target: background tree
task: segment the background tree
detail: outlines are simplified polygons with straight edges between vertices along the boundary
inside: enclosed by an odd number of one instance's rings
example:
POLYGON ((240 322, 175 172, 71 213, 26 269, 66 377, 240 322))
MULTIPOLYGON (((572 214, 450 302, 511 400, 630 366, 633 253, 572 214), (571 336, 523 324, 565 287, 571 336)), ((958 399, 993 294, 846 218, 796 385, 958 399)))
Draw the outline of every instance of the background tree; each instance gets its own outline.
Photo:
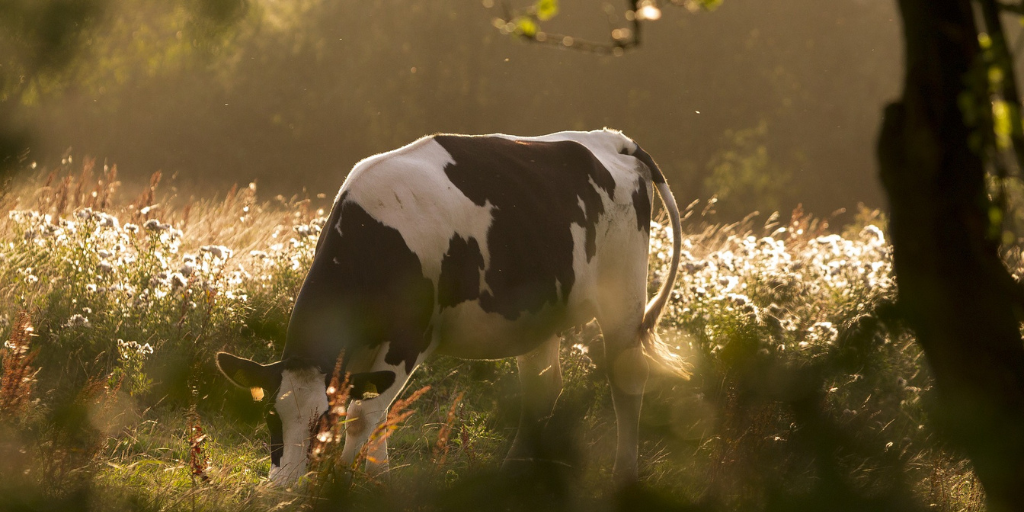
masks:
POLYGON ((1000 193, 986 188, 986 171, 994 169, 1005 179, 1004 148, 1019 149, 1020 105, 996 2, 981 0, 984 24, 975 19, 973 2, 966 0, 900 0, 906 44, 906 70, 903 98, 887 107, 878 145, 880 174, 890 199, 890 227, 902 312, 913 327, 933 369, 940 398, 932 419, 948 439, 968 453, 987 492, 990 511, 1017 510, 1024 504, 1024 351, 1020 336, 1021 291, 1000 259, 1001 221, 1004 216, 998 200, 1000 193))

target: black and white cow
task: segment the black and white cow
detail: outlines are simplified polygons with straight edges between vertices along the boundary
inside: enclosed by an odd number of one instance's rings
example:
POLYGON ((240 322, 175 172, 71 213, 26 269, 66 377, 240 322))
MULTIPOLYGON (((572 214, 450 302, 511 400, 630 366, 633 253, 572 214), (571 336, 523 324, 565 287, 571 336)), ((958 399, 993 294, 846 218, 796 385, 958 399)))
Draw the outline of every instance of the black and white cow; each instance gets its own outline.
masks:
MULTIPOLYGON (((520 427, 507 460, 527 457, 562 388, 558 358, 559 332, 596 318, 601 328, 619 435, 613 473, 621 482, 637 479, 638 418, 650 360, 684 375, 682 362, 656 337, 655 328, 676 277, 679 253, 679 210, 660 170, 648 154, 622 133, 606 129, 592 132, 562 132, 539 137, 434 135, 357 163, 342 186, 319 241, 314 260, 294 305, 281 362, 263 365, 222 352, 217 355, 218 366, 231 381, 245 388, 264 388, 275 400, 266 415, 271 435, 271 481, 289 483, 306 472, 311 422, 327 409, 326 382, 342 350, 344 368, 354 379, 353 397, 361 398, 361 387, 372 381, 379 395, 350 403, 342 459, 351 463, 418 365, 433 352, 474 360, 517 356, 524 397, 520 427), (648 250, 653 191, 656 186, 669 212, 674 238, 671 266, 656 297, 647 304, 648 250)), ((387 470, 387 444, 378 443, 368 457, 368 472, 387 470)))

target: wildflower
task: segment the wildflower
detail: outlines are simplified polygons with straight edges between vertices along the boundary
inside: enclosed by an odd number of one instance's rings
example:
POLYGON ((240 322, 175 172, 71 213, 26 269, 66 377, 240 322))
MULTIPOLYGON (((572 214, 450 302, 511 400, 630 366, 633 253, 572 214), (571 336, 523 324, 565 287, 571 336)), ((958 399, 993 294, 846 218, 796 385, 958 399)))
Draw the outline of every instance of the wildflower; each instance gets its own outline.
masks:
POLYGON ((120 223, 116 217, 105 213, 99 212, 95 214, 95 217, 99 219, 98 224, 101 227, 109 228, 117 230, 120 223))
POLYGON ((111 273, 114 271, 114 267, 108 261, 102 261, 97 264, 97 271, 104 273, 111 273))
POLYGON ((209 253, 216 258, 225 260, 231 257, 233 251, 225 246, 211 245, 200 246, 200 250, 203 252, 209 253))
POLYGON ((26 283, 31 284, 29 285, 34 284, 38 282, 39 281, 38 277, 32 274, 28 274, 26 278, 26 283))
POLYGON ((126 223, 123 227, 124 231, 128 232, 129 233, 134 233, 138 232, 139 228, 139 226, 135 224, 130 223, 126 223))
POLYGON ((817 322, 808 328, 809 338, 812 341, 823 341, 827 344, 831 344, 838 337, 838 331, 831 322, 817 322))
POLYGON ((871 241, 876 245, 881 246, 885 245, 885 236, 881 229, 874 225, 866 225, 860 233, 861 237, 865 237, 873 236, 875 239, 871 241))
POLYGON ((91 328, 91 323, 87 318, 80 314, 73 314, 69 319, 66 324, 67 327, 72 328, 76 328, 80 327, 85 328, 91 328))
POLYGON ((125 341, 122 339, 117 339, 118 350, 123 360, 135 357, 141 357, 143 358, 153 353, 153 347, 148 343, 141 345, 134 341, 125 341))
POLYGON ((93 293, 97 292, 98 289, 96 284, 94 284, 90 283, 85 286, 86 291, 93 293))
POLYGON ((76 217, 77 217, 83 220, 89 220, 93 216, 93 212, 91 208, 87 207, 80 210, 75 213, 76 217))
POLYGON ((166 231, 172 228, 170 224, 161 223, 156 219, 149 219, 143 224, 143 228, 144 228, 150 231, 166 231))
POLYGON ((175 272, 170 275, 169 279, 172 289, 184 288, 187 284, 186 278, 180 273, 175 272))
POLYGON ((113 256, 113 253, 110 251, 105 249, 101 249, 97 251, 97 255, 101 258, 103 259, 107 259, 113 256))
POLYGON ((190 277, 194 273, 197 268, 197 266, 194 261, 186 260, 179 269, 180 274, 186 277, 190 277))

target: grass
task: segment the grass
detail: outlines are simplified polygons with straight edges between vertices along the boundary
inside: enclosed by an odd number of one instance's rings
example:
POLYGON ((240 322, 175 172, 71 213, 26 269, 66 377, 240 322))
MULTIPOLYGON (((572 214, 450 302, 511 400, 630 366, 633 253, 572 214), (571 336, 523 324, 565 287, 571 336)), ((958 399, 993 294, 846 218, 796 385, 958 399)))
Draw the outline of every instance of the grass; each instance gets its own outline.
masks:
MULTIPOLYGON (((315 477, 291 490, 268 486, 268 438, 260 406, 224 381, 213 366, 213 353, 225 349, 264 362, 280 355, 291 303, 309 266, 331 197, 259 199, 255 185, 230 190, 221 198, 189 199, 162 192, 160 174, 130 195, 120 188, 115 169, 67 161, 54 172, 35 174, 10 188, 0 201, 8 215, 0 220, 0 335, 9 342, 0 354, 0 497, 1 510, 170 510, 373 509, 472 510, 493 508, 543 510, 822 510, 841 502, 848 510, 983 510, 983 495, 967 461, 941 444, 926 425, 931 378, 918 348, 893 311, 894 286, 883 215, 864 208, 854 223, 837 230, 799 211, 727 224, 714 221, 713 202, 691 204, 685 212, 683 270, 661 330, 695 370, 689 382, 656 373, 649 383, 641 423, 641 487, 619 490, 609 488, 615 429, 598 330, 593 324, 565 333, 561 351, 565 386, 542 446, 549 461, 527 475, 511 475, 497 471, 518 423, 518 381, 512 360, 468 361, 437 357, 422 365, 388 427, 392 472, 382 479, 337 466, 328 436, 315 477)), ((664 227, 652 226, 651 291, 657 288, 672 245, 664 227)), ((1009 265, 1020 268, 1020 251, 1009 252, 1009 265)))

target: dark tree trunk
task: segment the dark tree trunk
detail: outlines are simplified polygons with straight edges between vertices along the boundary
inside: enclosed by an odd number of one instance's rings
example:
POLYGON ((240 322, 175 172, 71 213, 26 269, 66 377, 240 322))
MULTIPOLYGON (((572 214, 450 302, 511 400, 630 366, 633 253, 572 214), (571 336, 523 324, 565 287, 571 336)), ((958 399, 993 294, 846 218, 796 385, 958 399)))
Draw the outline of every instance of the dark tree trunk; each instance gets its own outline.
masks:
POLYGON ((943 436, 970 457, 986 491, 991 512, 1024 509, 1024 346, 1019 328, 1014 283, 998 256, 998 241, 991 235, 983 158, 969 146, 971 132, 957 103, 967 91, 966 76, 981 53, 970 0, 899 0, 906 44, 906 76, 902 100, 887 106, 878 144, 881 177, 890 201, 892 242, 900 305, 924 350, 934 374, 938 398, 932 422, 943 436))

